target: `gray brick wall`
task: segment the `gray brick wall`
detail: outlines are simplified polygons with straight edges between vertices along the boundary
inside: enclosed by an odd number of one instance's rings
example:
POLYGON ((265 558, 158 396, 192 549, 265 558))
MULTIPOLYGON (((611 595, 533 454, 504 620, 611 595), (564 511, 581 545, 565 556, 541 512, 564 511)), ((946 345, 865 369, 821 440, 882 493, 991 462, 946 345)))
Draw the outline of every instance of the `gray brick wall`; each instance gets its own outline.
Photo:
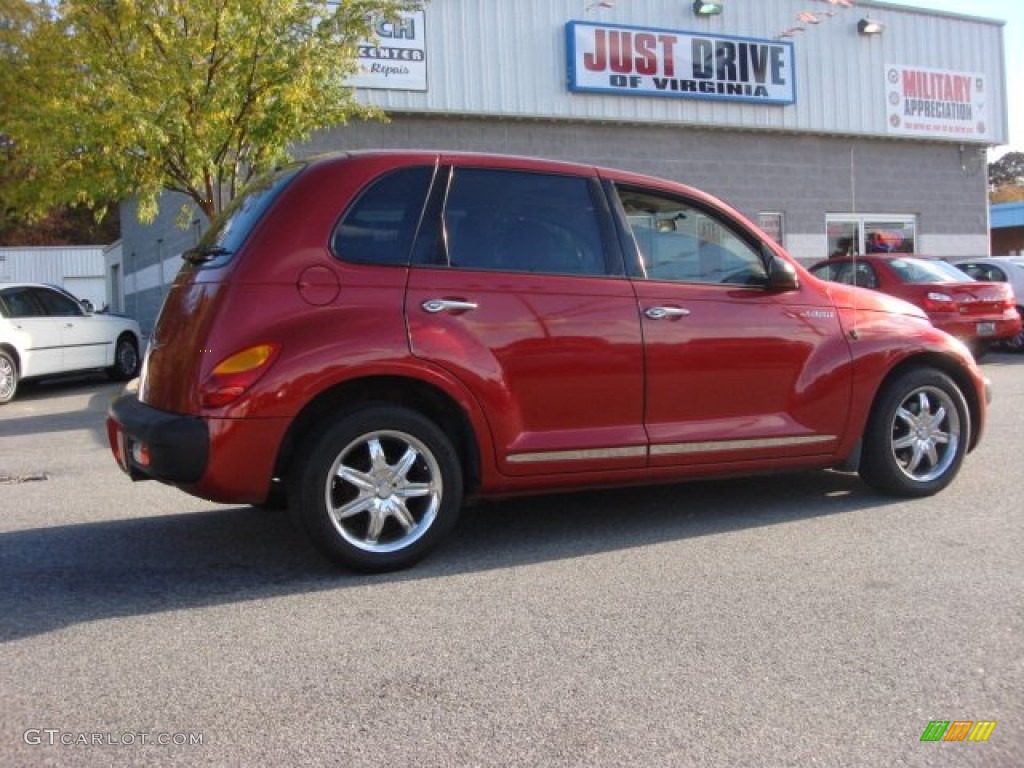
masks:
MULTIPOLYGON (((138 222, 137 207, 133 200, 121 204, 122 241, 125 255, 135 254, 131 267, 126 266, 126 272, 139 270, 158 264, 158 252, 165 259, 193 246, 196 240, 195 229, 191 226, 183 230, 177 226, 178 215, 183 205, 188 204, 189 200, 185 196, 174 193, 167 193, 161 197, 158 215, 152 223, 145 224, 138 222)), ((202 214, 193 213, 189 220, 202 219, 202 214)))
POLYGON ((158 287, 125 294, 125 314, 140 321, 140 329, 144 337, 149 337, 167 291, 166 287, 158 287))

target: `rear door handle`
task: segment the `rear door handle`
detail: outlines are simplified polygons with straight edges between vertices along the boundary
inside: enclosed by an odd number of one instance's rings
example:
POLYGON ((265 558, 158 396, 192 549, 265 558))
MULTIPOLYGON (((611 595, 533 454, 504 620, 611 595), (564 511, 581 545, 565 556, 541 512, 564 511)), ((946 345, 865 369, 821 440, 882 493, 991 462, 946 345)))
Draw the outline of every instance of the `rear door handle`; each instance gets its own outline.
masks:
POLYGON ((446 299, 432 299, 424 301, 421 305, 427 313, 436 314, 442 312, 463 312, 478 309, 478 304, 474 302, 460 300, 446 299))
POLYGON ((667 306, 654 306, 646 309, 644 313, 649 319, 656 320, 676 318, 690 316, 690 311, 683 308, 667 306))

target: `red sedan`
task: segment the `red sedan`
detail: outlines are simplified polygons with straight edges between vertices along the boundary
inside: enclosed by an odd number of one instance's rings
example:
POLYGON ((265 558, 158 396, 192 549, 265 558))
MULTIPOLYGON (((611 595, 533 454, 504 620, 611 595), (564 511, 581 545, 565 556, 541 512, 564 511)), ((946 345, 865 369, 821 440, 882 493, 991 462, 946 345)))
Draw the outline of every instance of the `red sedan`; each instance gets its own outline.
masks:
POLYGON ((826 280, 873 289, 899 297, 923 309, 935 326, 964 341, 976 355, 984 353, 992 342, 1012 338, 1021 331, 1021 321, 1012 289, 1007 283, 977 281, 952 265, 939 260, 916 256, 884 254, 830 258, 811 267, 812 273, 826 280))

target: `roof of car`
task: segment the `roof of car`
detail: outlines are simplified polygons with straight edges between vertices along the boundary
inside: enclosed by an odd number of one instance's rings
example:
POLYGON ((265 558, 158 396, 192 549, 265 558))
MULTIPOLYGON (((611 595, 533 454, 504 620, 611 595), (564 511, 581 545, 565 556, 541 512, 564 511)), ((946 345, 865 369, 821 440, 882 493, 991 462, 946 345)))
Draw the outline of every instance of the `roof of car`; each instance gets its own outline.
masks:
POLYGON ((14 287, 31 287, 56 288, 59 290, 63 290, 58 286, 32 281, 12 281, 10 282, 0 282, 0 289, 4 289, 14 287))
POLYGON ((414 149, 365 149, 325 153, 305 158, 312 165, 323 165, 358 158, 405 158, 412 162, 424 162, 514 170, 519 169, 553 173, 605 178, 623 183, 671 189, 682 192, 694 199, 715 205, 741 218, 741 214, 729 203, 708 193, 672 179, 609 167, 522 155, 461 151, 414 149))
POLYGON ((1024 256, 1000 255, 997 256, 961 257, 953 257, 953 263, 965 263, 969 262, 980 263, 990 263, 1001 264, 1010 263, 1020 265, 1024 265, 1024 256))
POLYGON ((363 149, 323 153, 305 158, 310 163, 326 163, 344 160, 348 158, 403 157, 413 161, 423 160, 460 165, 519 168, 586 175, 599 175, 620 179, 633 179, 640 183, 667 184, 688 189, 700 196, 710 196, 702 191, 677 181, 660 176, 642 173, 606 166, 524 155, 453 150, 397 149, 363 149))
POLYGON ((917 259, 924 261, 944 261, 946 260, 935 257, 912 253, 872 253, 870 254, 862 254, 835 256, 823 259, 813 265, 815 267, 831 262, 837 263, 858 260, 891 261, 910 258, 917 259))

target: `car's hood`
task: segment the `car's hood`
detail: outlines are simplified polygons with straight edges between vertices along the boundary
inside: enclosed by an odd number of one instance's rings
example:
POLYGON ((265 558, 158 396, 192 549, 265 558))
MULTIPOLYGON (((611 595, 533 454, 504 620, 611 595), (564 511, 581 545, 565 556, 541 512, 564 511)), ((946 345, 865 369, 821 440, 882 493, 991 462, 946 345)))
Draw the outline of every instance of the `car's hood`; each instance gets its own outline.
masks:
POLYGON ((112 329, 121 330, 129 330, 139 334, 139 327, 137 322, 133 319, 127 316, 104 313, 95 313, 84 316, 89 324, 93 324, 112 329))

